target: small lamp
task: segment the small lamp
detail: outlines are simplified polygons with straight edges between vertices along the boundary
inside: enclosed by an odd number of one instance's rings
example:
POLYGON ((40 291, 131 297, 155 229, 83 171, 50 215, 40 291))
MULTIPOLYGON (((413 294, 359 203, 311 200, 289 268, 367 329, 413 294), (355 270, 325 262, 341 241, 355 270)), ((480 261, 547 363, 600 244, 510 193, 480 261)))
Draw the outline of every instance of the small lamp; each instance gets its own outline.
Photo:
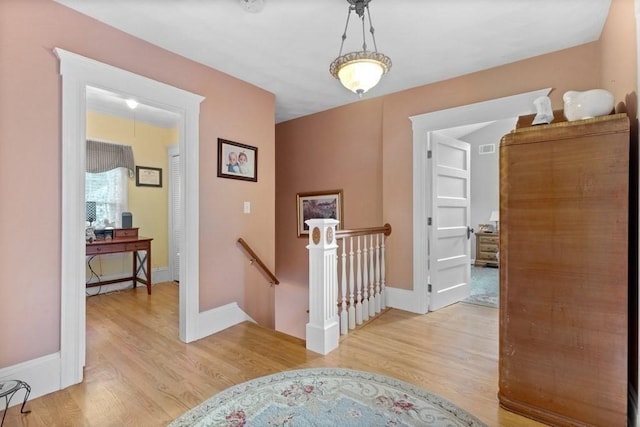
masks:
POLYGON ((491 222, 495 222, 495 231, 498 232, 499 230, 499 211, 495 210, 493 212, 492 210, 489 220, 491 222))
POLYGON ((89 222, 89 226, 85 230, 85 236, 87 241, 92 242, 95 240, 95 236, 94 229, 92 224, 96 219, 96 201, 86 201, 86 222, 89 222))
POLYGON ((86 204, 86 222, 89 222, 89 227, 92 227, 92 223, 96 220, 97 216, 96 215, 96 202, 94 201, 87 201, 86 204))

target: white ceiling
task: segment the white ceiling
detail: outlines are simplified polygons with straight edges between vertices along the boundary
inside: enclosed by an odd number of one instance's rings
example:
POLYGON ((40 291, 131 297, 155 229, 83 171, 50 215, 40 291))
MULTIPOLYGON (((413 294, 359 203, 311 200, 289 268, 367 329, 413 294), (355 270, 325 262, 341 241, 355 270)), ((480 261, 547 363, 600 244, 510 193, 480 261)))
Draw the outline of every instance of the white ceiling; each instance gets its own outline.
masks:
MULTIPOLYGON (((253 84, 276 95, 276 123, 358 101, 358 97, 344 88, 328 72, 329 65, 338 55, 347 15, 348 0, 54 0, 60 3, 144 40, 253 84), (260 6, 264 6, 257 12, 247 11, 247 6, 260 6)), ((393 65, 389 73, 363 97, 371 98, 431 83, 597 40, 600 36, 612 0, 371 0, 370 7, 378 50, 391 58, 393 65)), ((361 50, 362 40, 358 20, 352 15, 344 52, 361 50)), ((141 121, 144 115, 136 110, 141 121)))
POLYGON ((152 106, 139 103, 134 109, 130 109, 126 103, 127 99, 134 99, 99 88, 89 87, 88 86, 86 96, 88 110, 137 121, 144 122, 160 127, 169 128, 177 126, 180 117, 178 114, 152 106))

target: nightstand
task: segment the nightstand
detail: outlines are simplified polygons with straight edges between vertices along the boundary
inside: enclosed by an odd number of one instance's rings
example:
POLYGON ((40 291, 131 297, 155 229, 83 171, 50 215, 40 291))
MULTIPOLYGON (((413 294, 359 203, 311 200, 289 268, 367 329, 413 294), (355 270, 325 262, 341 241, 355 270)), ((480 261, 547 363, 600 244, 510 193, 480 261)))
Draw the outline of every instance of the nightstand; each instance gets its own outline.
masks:
POLYGON ((476 247, 475 266, 489 266, 498 267, 499 265, 498 255, 499 247, 499 233, 495 232, 490 233, 488 232, 480 232, 476 233, 476 247))

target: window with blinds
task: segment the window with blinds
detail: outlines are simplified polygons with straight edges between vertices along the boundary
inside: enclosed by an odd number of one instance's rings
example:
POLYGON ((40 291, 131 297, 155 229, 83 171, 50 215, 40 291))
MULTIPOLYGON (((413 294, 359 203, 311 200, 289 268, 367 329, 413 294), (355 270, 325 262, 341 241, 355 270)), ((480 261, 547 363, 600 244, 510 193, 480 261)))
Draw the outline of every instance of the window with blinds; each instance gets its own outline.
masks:
POLYGON ((98 228, 112 227, 116 228, 121 227, 121 216, 122 212, 127 211, 127 168, 119 167, 105 172, 85 174, 85 201, 96 203, 96 221, 93 227, 98 228))

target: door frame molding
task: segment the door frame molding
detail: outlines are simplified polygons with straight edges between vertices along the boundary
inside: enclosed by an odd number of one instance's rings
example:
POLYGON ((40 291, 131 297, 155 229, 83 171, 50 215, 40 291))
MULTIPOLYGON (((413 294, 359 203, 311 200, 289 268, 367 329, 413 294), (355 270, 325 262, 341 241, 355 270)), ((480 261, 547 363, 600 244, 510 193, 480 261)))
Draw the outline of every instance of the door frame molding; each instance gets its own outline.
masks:
POLYGON ((187 342, 197 339, 196 329, 199 311, 199 222, 198 217, 199 165, 198 161, 199 141, 199 119, 200 105, 204 97, 56 47, 54 51, 60 62, 60 74, 62 78, 62 208, 61 234, 60 389, 82 382, 86 351, 85 243, 84 236, 86 149, 86 86, 92 86, 133 97, 146 104, 156 106, 176 113, 179 117, 180 169, 184 172, 181 184, 184 211, 182 244, 184 269, 180 273, 181 284, 179 294, 180 340, 187 342))
POLYGON ((409 117, 412 123, 413 137, 413 290, 409 292, 402 292, 394 299, 395 303, 394 307, 417 313, 423 314, 427 312, 429 303, 428 284, 429 279, 428 252, 428 227, 427 222, 429 207, 430 194, 427 153, 431 138, 431 132, 471 124, 511 118, 536 112, 533 101, 540 96, 547 96, 553 88, 546 88, 520 94, 418 115, 409 117))
POLYGON ((174 216, 173 189, 173 180, 176 173, 180 176, 180 167, 178 166, 177 170, 172 165, 172 157, 180 155, 179 147, 177 145, 173 145, 167 148, 168 166, 168 178, 167 182, 168 188, 168 218, 169 222, 168 239, 168 245, 169 253, 168 251, 169 272, 170 280, 175 280, 175 262, 174 257, 176 253, 174 234, 175 220, 174 216))
MULTIPOLYGON (((634 0, 635 21, 636 25, 635 31, 636 31, 635 37, 636 41, 636 61, 637 65, 636 72, 636 92, 640 86, 640 0, 634 0)), ((637 407, 638 401, 638 391, 636 388, 633 398, 633 403, 637 406, 632 410, 635 410, 635 421, 636 425, 640 425, 640 412, 637 407)), ((637 376, 635 386, 638 387, 640 383, 640 359, 636 361, 638 377, 637 376)), ((638 346, 640 347, 640 331, 638 331, 638 346)), ((638 301, 635 302, 640 305, 640 295, 638 295, 638 301)), ((637 250, 640 255, 640 241, 637 250)), ((640 348, 636 349, 636 354, 640 353, 640 348)), ((637 125, 637 116, 635 119, 637 125)), ((639 276, 636 280, 640 280, 639 276)), ((640 180, 637 184, 640 185, 640 180)), ((640 315, 638 321, 640 322, 640 315)))

